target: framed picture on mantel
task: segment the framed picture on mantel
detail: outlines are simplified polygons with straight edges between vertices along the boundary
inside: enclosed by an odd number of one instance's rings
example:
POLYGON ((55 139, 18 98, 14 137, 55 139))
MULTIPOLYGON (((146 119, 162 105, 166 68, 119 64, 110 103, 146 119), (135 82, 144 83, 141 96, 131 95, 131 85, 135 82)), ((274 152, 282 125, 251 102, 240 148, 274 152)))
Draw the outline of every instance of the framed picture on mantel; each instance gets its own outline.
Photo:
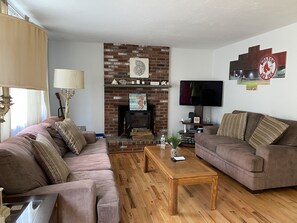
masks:
POLYGON ((130 77, 133 78, 148 78, 149 76, 149 59, 147 58, 130 58, 130 77))
POLYGON ((147 101, 146 94, 129 94, 129 105, 130 111, 146 111, 147 109, 147 101))

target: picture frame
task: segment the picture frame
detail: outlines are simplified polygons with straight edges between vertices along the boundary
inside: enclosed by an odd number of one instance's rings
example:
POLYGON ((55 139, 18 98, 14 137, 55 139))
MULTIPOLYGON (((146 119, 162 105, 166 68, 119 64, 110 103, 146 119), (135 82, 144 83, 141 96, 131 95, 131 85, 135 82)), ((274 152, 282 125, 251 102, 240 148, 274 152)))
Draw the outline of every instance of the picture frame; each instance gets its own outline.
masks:
POLYGON ((194 123, 200 123, 200 117, 194 117, 194 123))
POLYGON ((149 59, 147 58, 130 58, 129 63, 130 61, 130 77, 133 78, 149 78, 149 59))
POLYGON ((147 101, 146 94, 138 94, 130 93, 129 96, 129 105, 130 111, 146 111, 147 109, 147 101))

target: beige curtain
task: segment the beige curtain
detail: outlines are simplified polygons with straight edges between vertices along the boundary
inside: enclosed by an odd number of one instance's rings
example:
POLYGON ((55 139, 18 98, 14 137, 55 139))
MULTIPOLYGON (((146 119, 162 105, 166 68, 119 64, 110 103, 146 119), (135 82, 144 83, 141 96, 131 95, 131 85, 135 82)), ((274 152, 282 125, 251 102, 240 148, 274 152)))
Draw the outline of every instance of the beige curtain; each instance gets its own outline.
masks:
POLYGON ((47 90, 47 72, 48 68, 47 59, 47 35, 46 31, 31 23, 5 14, 0 14, 0 26, 2 31, 0 33, 0 66, 2 74, 0 81, 0 86, 3 87, 47 90))

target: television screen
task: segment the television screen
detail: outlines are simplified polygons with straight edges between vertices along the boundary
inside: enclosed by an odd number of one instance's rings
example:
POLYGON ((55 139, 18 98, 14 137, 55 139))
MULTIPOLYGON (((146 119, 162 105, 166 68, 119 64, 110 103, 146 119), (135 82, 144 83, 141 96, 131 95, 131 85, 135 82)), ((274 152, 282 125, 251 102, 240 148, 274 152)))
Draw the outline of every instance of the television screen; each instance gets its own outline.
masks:
POLYGON ((222 106, 222 97, 223 81, 193 81, 184 80, 180 81, 180 98, 179 104, 182 105, 206 106, 222 106))
POLYGON ((129 94, 129 106, 131 111, 136 111, 145 110, 146 112, 147 108, 147 103, 146 94, 129 94))

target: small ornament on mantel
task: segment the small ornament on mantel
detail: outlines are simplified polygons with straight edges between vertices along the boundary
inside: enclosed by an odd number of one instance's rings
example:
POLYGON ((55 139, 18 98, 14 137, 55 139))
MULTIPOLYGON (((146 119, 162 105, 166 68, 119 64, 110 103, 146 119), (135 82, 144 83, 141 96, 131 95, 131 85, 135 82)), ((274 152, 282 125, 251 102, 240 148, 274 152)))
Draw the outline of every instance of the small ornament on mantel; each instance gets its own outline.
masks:
POLYGON ((118 85, 118 82, 114 79, 111 84, 116 85, 118 85))
POLYGON ((10 209, 8 207, 4 206, 3 205, 2 194, 3 188, 0 188, 0 223, 3 223, 1 222, 5 223, 5 219, 10 215, 10 209))

